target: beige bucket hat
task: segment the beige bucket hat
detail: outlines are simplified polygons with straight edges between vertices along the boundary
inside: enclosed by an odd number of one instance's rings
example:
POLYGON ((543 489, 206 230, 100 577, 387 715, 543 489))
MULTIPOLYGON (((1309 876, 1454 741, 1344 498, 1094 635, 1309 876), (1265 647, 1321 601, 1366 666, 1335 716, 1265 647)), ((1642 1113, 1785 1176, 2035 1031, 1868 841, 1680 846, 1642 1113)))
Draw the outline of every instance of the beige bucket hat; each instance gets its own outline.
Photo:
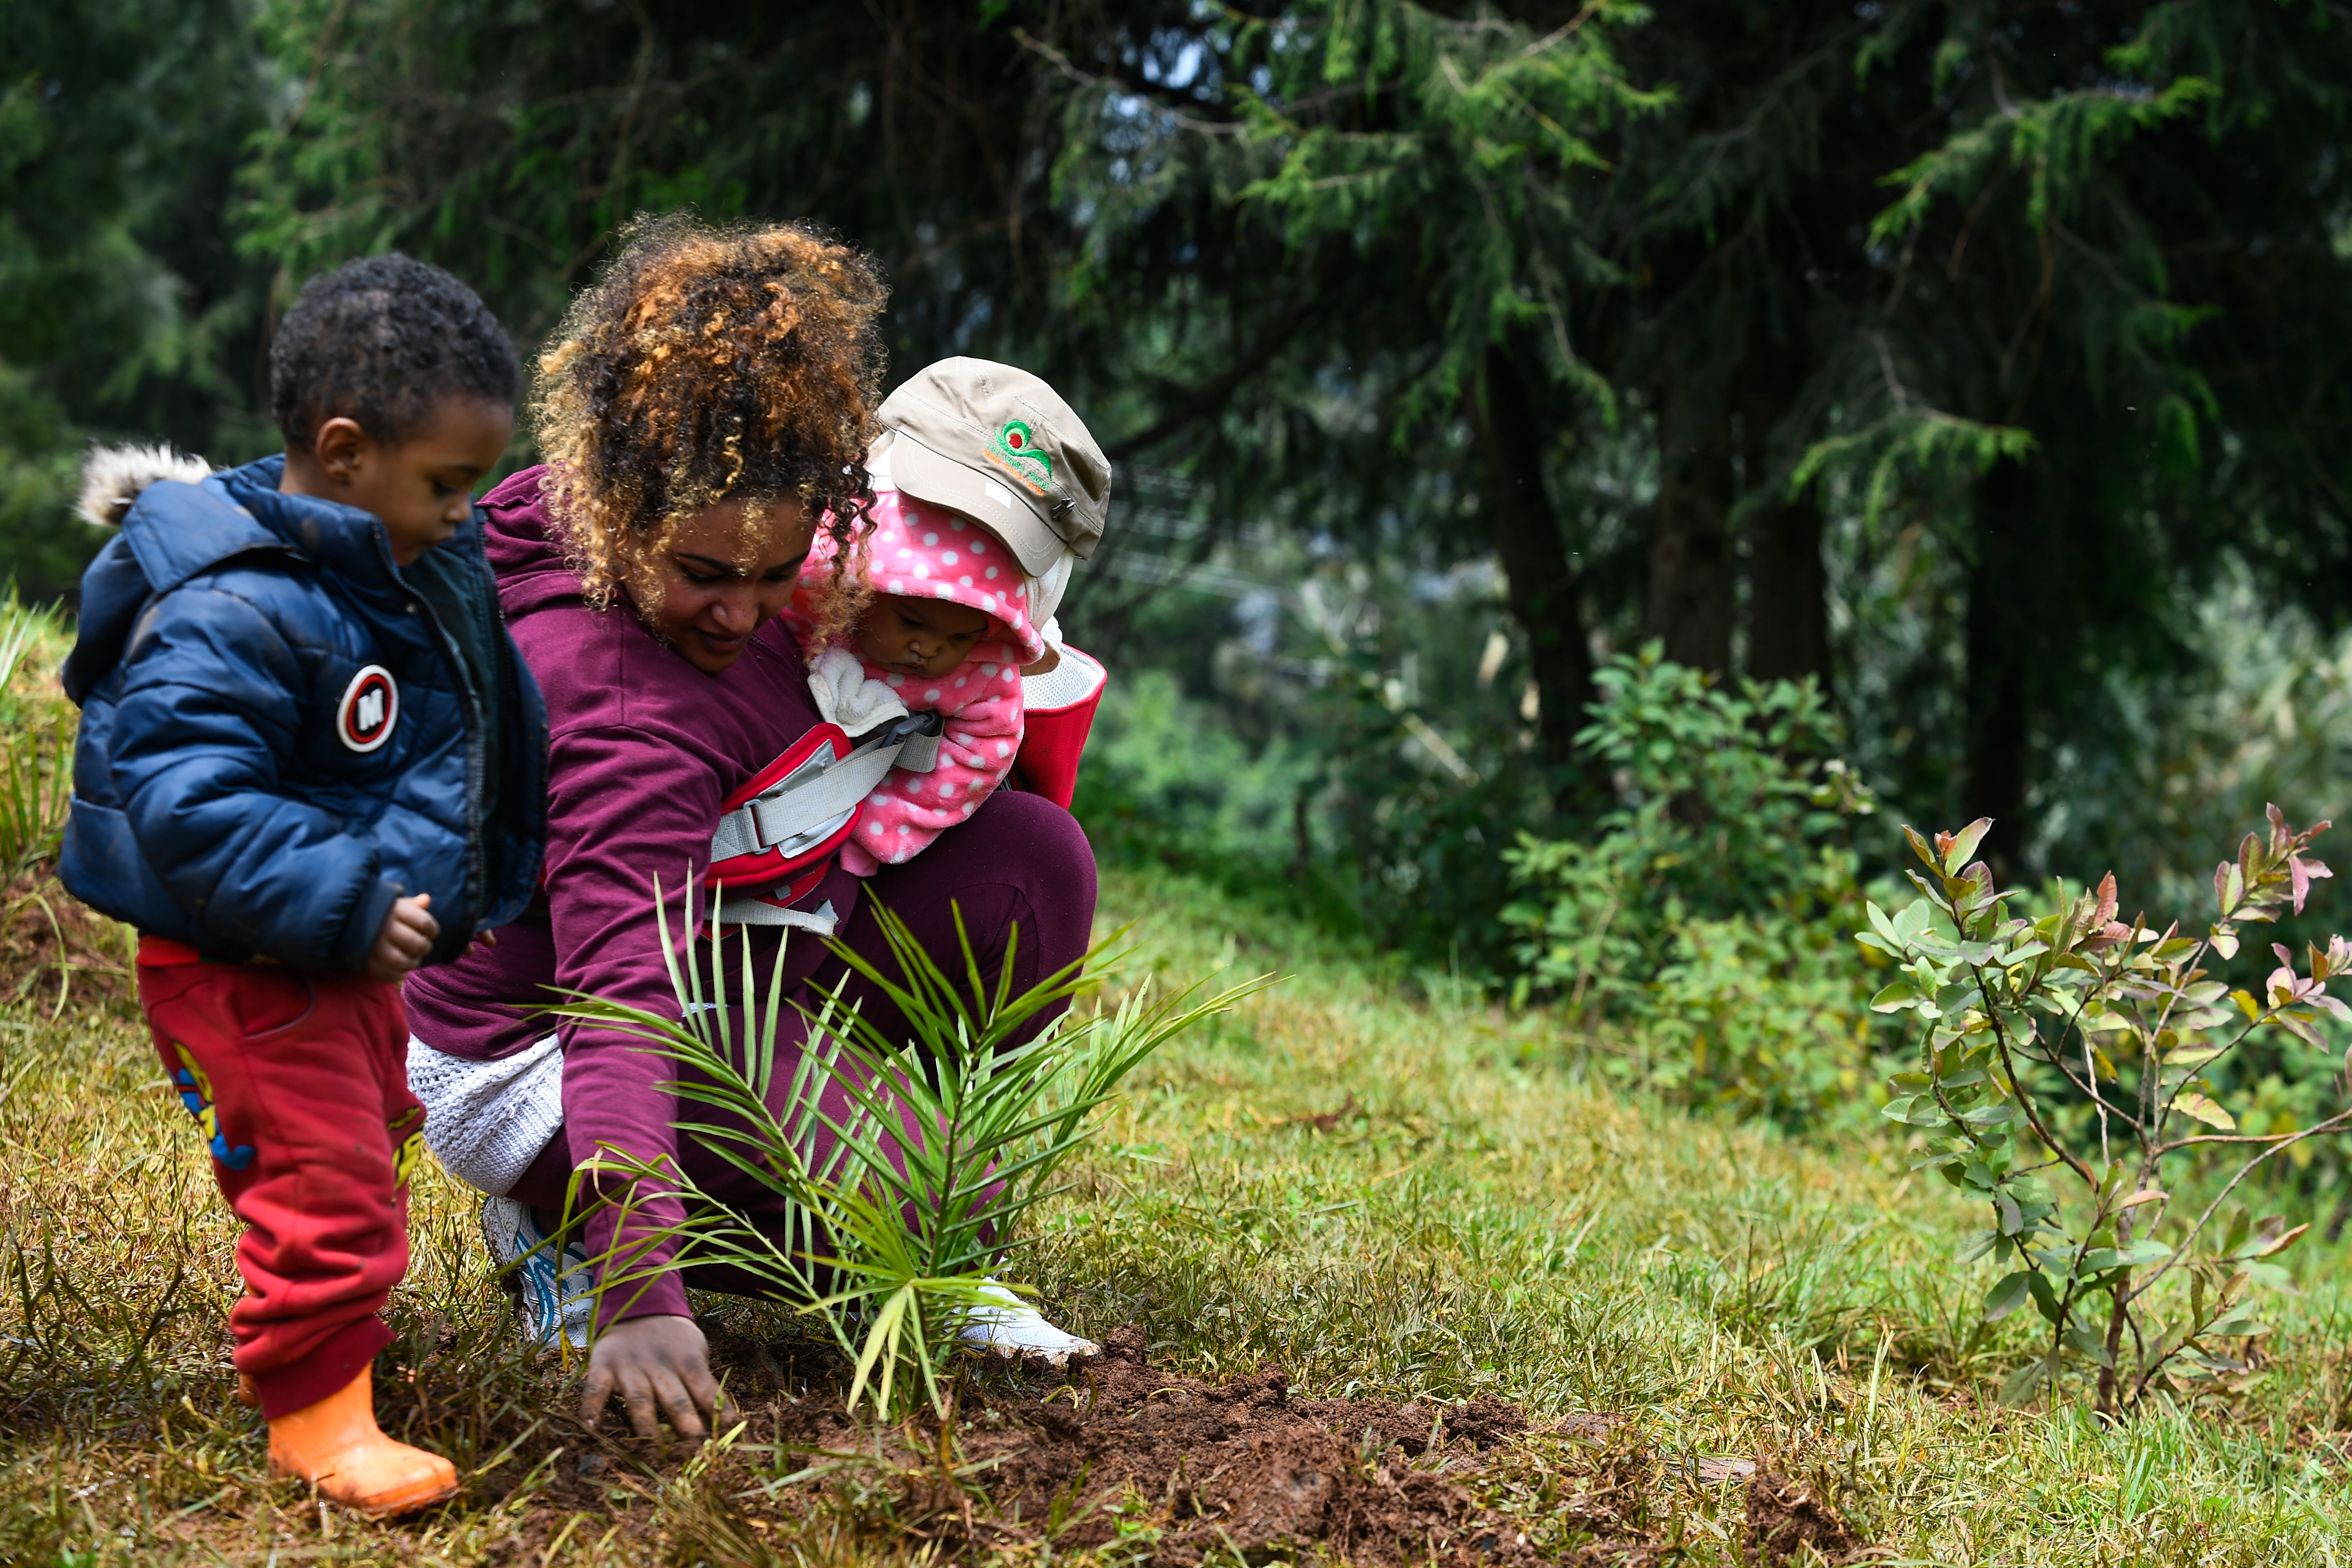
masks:
POLYGON ((930 364, 892 393, 878 410, 894 484, 910 496, 971 517, 1004 541, 1031 577, 1047 573, 1066 551, 1089 557, 1104 530, 1112 478, 1109 461, 1075 412, 1044 380, 1015 366, 958 356, 930 364))

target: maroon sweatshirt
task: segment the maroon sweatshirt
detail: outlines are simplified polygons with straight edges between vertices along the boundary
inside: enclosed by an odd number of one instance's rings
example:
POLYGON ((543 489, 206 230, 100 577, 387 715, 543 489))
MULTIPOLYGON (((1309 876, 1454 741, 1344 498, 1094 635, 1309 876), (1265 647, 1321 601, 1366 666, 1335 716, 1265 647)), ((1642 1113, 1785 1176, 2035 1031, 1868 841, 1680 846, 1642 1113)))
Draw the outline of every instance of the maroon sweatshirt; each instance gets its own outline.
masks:
MULTIPOLYGON (((683 943, 679 890, 706 868, 722 798, 819 722, 800 649, 781 621, 772 621, 726 672, 707 675, 650 633, 625 603, 593 611, 548 524, 536 467, 510 478, 486 497, 488 549, 512 636, 546 696, 551 749, 544 888, 524 917, 457 963, 412 973, 404 989, 413 1031, 425 1044, 453 1055, 484 1060, 511 1054, 548 1033, 548 1020, 531 1015, 564 991, 584 992, 676 1017, 677 1005, 653 912, 655 878, 670 907, 672 941, 683 943)), ((677 1154, 677 1100, 662 1088, 677 1070, 631 1035, 565 1024, 563 1095, 569 1152, 575 1166, 606 1145, 647 1161, 677 1154)), ((687 1312, 685 1287, 672 1272, 614 1316, 687 1312)), ((830 900, 844 923, 855 910, 860 883, 835 866, 804 908, 830 900)), ((793 944, 786 988, 824 957, 823 944, 805 938, 793 944)), ((586 1240, 592 1256, 612 1245, 612 1213, 592 1218, 586 1240)), ((649 1226, 676 1220, 680 1208, 665 1199, 639 1210, 649 1226)), ((773 949, 755 967, 764 984, 773 949)))

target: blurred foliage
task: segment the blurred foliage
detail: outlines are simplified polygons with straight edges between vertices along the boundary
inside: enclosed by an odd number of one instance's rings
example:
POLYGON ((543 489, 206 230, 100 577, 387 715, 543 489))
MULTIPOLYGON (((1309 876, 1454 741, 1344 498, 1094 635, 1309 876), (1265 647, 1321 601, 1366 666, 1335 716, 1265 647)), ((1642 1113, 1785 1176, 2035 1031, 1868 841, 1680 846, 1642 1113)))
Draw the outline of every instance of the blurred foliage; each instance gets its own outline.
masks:
MULTIPOLYGON (((479 287, 528 350, 637 210, 814 218, 874 251, 895 283, 887 330, 900 373, 954 352, 1019 360, 1068 394, 1119 467, 1112 528, 1064 612, 1114 677, 1078 806, 1104 853, 1181 864, 1478 984, 1557 988, 1684 1092, 1803 1122, 1849 1089, 1864 1043, 1829 911, 1900 853, 1877 819, 1806 795, 1870 785, 1916 821, 1998 817, 1988 849, 2012 881, 2102 863, 2171 898, 2205 874, 2188 849, 2273 798, 2302 820, 2344 811, 2342 726, 2352 722, 2352 30, 2327 0, 1890 1, 1296 1, 1255 12, 1185 0, 642 5, 581 0, 94 0, 65 9, 0 0, 0 558, 36 600, 63 592, 100 537, 66 515, 75 458, 90 437, 163 437, 226 462, 267 447, 265 349, 273 312, 318 268, 397 246, 479 287)), ((2309 1063, 2252 1062, 2286 1107, 2309 1063)))
POLYGON ((259 374, 264 289, 239 259, 224 209, 227 188, 248 140, 267 123, 269 76, 243 0, 93 0, 67 6, 8 0, 0 5, 0 34, 10 41, 0 72, 0 564, 30 597, 47 600, 69 587, 103 537, 68 516, 80 446, 90 433, 123 432, 173 440, 222 460, 264 450, 266 385, 259 374))
POLYGON ((1300 803, 1313 788, 1315 763, 1277 740, 1254 753, 1217 709, 1187 697, 1168 671, 1148 669, 1122 680, 1107 695, 1089 739, 1076 805, 1098 854, 1177 864, 1242 887, 1285 873, 1296 860, 1296 816, 1300 803))
POLYGON ((2204 658, 2194 611, 2224 570, 2243 571, 2266 613, 2294 600, 2335 625, 2352 568, 2352 403, 2339 371, 2352 331, 2351 34, 2325 5, 2228 0, 2006 7, 1978 0, 1900 0, 1885 5, 1505 6, 1468 13, 1378 0, 1286 6, 1277 20, 1206 8, 1114 63, 1063 59, 1075 88, 1059 168, 1067 212, 1089 224, 1082 304, 1196 327, 1174 363, 1213 386, 1213 361, 1255 367, 1209 419, 1160 435, 1152 453, 1215 489, 1233 520, 1267 516, 1266 491, 1303 498, 1287 522, 1380 549, 1395 510, 1454 549, 1493 552, 1541 696, 1539 764, 1562 770, 1590 689, 1583 647, 1662 639, 1675 661, 1723 673, 1821 677, 1851 723, 1856 761, 1907 806, 1995 816, 1995 860, 2016 871, 2071 862, 2036 818, 2095 788, 2078 761, 2143 758, 2184 673, 2204 658), (1232 218, 1266 282, 1229 288, 1161 261, 1232 218))
POLYGON ((1526 833, 1504 856, 1522 893, 1500 916, 1515 934, 1520 997, 1537 992, 1559 999, 1570 1020, 1602 1047, 1604 1066, 1700 1103, 1723 1103, 1800 1126, 1854 1105, 1868 1067, 1868 973, 1845 933, 1863 907, 1852 834, 1876 808, 1839 755, 1840 727, 1812 682, 1724 683, 1662 658, 1655 644, 1600 671, 1602 697, 1577 742, 1617 775, 1622 800, 1586 837, 1546 841, 1526 833))

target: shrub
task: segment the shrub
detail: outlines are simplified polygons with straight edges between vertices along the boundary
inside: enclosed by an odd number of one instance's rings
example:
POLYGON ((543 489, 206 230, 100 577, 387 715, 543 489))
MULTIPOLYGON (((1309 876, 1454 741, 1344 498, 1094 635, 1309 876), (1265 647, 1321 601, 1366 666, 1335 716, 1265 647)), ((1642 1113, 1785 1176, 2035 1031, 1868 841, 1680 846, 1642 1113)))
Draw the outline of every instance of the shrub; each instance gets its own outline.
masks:
POLYGON ((1611 767, 1622 796, 1588 840, 1544 840, 1526 834, 1505 858, 1523 895, 1501 911, 1516 936, 1519 1000, 1539 990, 1558 999, 1575 1026, 1611 1044, 1605 1062, 1683 1097, 1804 1124, 1852 1101, 1867 1067, 1867 973, 1843 933, 1863 909, 1849 828, 1874 805, 1835 751, 1841 738, 1836 721, 1812 682, 1726 683, 1663 659, 1654 643, 1634 657, 1617 657, 1596 678, 1603 694, 1578 743, 1611 767))
POLYGON ((1128 859, 1155 859, 1229 875, 1236 864, 1264 871, 1281 868, 1296 858, 1295 812, 1302 793, 1314 788, 1314 763, 1276 741, 1255 753, 1209 704, 1189 700, 1166 671, 1149 669, 1111 688, 1098 711, 1073 805, 1100 852, 1128 859))
POLYGON ((2253 1289, 2285 1283, 2274 1258, 2308 1229, 2274 1216, 2256 1221, 2232 1196, 2263 1165, 2352 1125, 2352 1108, 2290 1131, 2254 1131, 2224 1105, 2219 1068, 2261 1032, 2275 1029, 2316 1047, 2323 1018, 2352 1022, 2352 1010, 2326 988, 2352 966, 2352 943, 2338 936, 2308 947, 2302 974, 2284 943, 2259 995, 2210 976, 2205 963, 2236 956, 2243 927, 2302 910, 2312 881, 2331 872, 2305 850, 2327 824, 2296 831, 2273 805, 2267 835, 2251 834, 2212 876, 2216 917, 2201 939, 2122 920, 2114 877, 2037 921, 2014 915, 1985 863, 1970 859, 1990 821, 1927 840, 1906 827, 1920 898, 1892 917, 1873 902, 1857 940, 1890 958, 1902 971, 1873 1001, 1878 1011, 1912 1014, 1918 1025, 1916 1065, 1894 1078, 1885 1115, 1918 1131, 1927 1152, 1919 1163, 1984 1203, 1990 1226, 1962 1254, 2012 1265, 1985 1298, 1984 1318, 1996 1322, 2030 1303, 2048 1327, 2042 1352, 2008 1379, 2003 1396, 2019 1401, 2090 1368, 2096 1410, 2110 1418, 2137 1408, 2159 1386, 2190 1394, 2242 1388, 2255 1376, 2253 1289), (2209 1152, 2227 1153, 2211 1198, 2176 1205, 2175 1192, 2209 1152))
POLYGON ((1528 765, 1525 725, 1475 704, 1449 714, 1443 733, 1408 700, 1402 679, 1385 675, 1372 649, 1335 649, 1331 678, 1316 702, 1330 750, 1320 802, 1328 883, 1377 942, 1481 984, 1495 978, 1508 962, 1510 934, 1498 917, 1510 894, 1509 870, 1501 858, 1522 826, 1552 820, 1544 769, 1528 765))

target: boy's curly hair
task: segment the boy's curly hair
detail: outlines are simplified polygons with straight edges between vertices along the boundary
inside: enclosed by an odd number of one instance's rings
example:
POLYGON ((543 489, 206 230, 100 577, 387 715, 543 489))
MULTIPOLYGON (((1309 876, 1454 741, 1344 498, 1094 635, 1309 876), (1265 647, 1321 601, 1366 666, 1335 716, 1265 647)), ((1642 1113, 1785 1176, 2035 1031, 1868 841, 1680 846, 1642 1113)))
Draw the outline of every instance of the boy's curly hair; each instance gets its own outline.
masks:
MULTIPOLYGON (((534 411, 547 469, 541 484, 591 603, 605 607, 625 584, 645 611, 656 606, 662 581, 655 563, 681 522, 724 500, 742 501, 747 512, 739 558, 747 564, 759 554, 761 520, 775 502, 796 499, 834 539, 836 586, 856 583, 873 493, 864 459, 887 360, 877 324, 887 289, 866 258, 803 225, 788 223, 712 229, 683 216, 635 220, 604 278, 579 295, 539 363, 534 411)), ((850 613, 854 592, 827 595, 842 616, 850 613)))
POLYGON ((417 435, 443 398, 461 395, 499 404, 513 403, 518 367, 513 348, 495 316, 467 285, 438 268, 394 252, 352 261, 310 279, 276 331, 269 353, 272 410, 289 446, 308 447, 327 419, 347 416, 380 442, 397 445, 417 435))

